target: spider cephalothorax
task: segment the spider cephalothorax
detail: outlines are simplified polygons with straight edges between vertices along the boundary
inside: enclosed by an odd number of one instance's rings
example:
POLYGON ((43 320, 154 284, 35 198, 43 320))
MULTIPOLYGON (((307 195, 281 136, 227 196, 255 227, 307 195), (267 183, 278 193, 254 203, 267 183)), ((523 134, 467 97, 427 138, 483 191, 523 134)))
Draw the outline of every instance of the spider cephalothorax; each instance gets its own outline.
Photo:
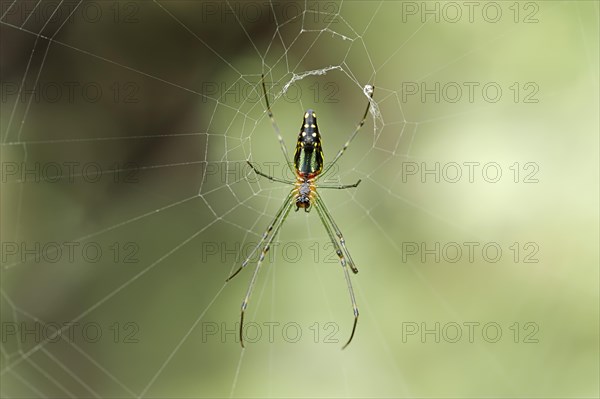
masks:
POLYGON ((314 187, 310 180, 306 179, 300 179, 296 184, 296 212, 300 208, 304 208, 305 212, 309 212, 311 208, 311 204, 312 194, 314 187))

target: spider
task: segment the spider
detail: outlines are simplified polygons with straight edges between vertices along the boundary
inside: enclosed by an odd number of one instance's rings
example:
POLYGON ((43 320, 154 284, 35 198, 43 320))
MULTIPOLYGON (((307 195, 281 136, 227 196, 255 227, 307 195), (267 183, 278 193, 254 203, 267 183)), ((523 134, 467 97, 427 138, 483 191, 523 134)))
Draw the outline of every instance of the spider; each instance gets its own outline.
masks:
POLYGON ((257 245, 237 270, 226 279, 226 283, 237 275, 249 262, 254 253, 262 246, 261 252, 254 272, 241 306, 240 326, 239 333, 242 348, 244 347, 243 330, 244 314, 257 278, 258 273, 272 242, 295 204, 297 212, 301 207, 307 214, 314 207, 334 247, 343 269, 352 304, 354 315, 354 321, 350 337, 342 349, 346 348, 352 340, 356 329, 359 313, 349 274, 348 266, 354 274, 359 272, 346 246, 344 237, 317 191, 317 188, 345 189, 357 187, 361 181, 348 185, 334 185, 322 184, 317 186, 317 181, 328 172, 343 154, 366 120, 375 86, 367 85, 364 90, 369 97, 366 109, 362 118, 349 138, 330 164, 323 169, 324 159, 320 135, 317 124, 317 116, 314 110, 308 109, 305 113, 296 146, 293 165, 289 160, 288 153, 279 128, 273 116, 267 95, 264 78, 262 74, 262 87, 268 115, 277 137, 287 165, 296 177, 296 181, 290 181, 270 176, 258 170, 251 162, 247 161, 255 173, 272 181, 294 186, 285 199, 257 245))

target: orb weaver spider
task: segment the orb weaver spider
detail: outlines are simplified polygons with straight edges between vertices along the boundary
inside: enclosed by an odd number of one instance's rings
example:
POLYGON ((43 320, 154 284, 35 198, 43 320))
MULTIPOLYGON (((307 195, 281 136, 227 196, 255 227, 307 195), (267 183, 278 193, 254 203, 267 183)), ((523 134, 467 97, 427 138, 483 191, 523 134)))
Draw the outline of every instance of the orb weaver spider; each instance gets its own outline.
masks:
MULTIPOLYGON (((289 160, 288 153, 279 128, 273 116, 267 94, 263 74, 262 85, 268 115, 277 137, 287 165, 296 177, 296 181, 290 181, 274 177, 261 172, 249 161, 247 162, 256 174, 264 177, 272 181, 294 186, 283 202, 272 221, 262 236, 260 241, 236 271, 227 278, 226 283, 236 276, 249 262, 254 253, 262 246, 261 252, 253 275, 241 306, 240 326, 239 333, 241 346, 244 347, 243 334, 244 314, 254 287, 260 267, 273 241, 287 217, 294 204, 297 212, 301 208, 308 213, 314 206, 325 228, 343 269, 352 304, 354 315, 354 321, 350 337, 342 349, 346 348, 352 340, 356 329, 359 313, 349 274, 348 266, 354 274, 359 272, 346 246, 344 237, 317 191, 317 181, 328 172, 343 154, 360 129, 364 124, 369 111, 371 102, 374 92, 374 86, 369 85, 365 86, 364 91, 368 96, 367 106, 362 118, 351 135, 329 165, 323 169, 324 159, 321 143, 321 138, 317 124, 316 113, 310 108, 304 114, 303 121, 297 141, 293 165, 289 160)), ((319 188, 344 189, 357 187, 362 180, 358 180, 356 183, 348 185, 332 185, 326 184, 318 185, 319 188)))

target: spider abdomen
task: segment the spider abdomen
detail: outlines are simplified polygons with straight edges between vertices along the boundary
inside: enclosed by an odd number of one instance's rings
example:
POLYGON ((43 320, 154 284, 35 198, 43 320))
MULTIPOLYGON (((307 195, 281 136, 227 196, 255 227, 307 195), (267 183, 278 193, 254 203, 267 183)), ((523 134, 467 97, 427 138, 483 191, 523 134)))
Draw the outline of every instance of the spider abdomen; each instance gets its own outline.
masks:
POLYGON ((318 128, 316 118, 316 114, 312 109, 308 109, 304 115, 302 126, 298 137, 294 161, 295 167, 298 173, 307 176, 312 177, 316 176, 322 171, 323 165, 323 154, 321 144, 321 137, 318 128))

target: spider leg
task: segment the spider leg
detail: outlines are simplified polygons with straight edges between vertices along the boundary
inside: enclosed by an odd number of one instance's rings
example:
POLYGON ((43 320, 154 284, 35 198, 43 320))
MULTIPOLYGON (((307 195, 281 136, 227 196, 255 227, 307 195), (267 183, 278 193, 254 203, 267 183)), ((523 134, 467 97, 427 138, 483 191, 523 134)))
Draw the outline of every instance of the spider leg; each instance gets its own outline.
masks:
POLYGON ((318 188, 331 189, 343 189, 354 188, 358 186, 361 182, 360 178, 356 183, 352 184, 344 185, 328 184, 318 185, 318 188))
POLYGON ((270 176, 260 171, 249 161, 247 161, 248 165, 252 168, 255 173, 268 179, 272 181, 278 182, 290 185, 295 185, 295 183, 282 179, 270 176))
POLYGON ((264 97, 266 103, 267 111, 269 117, 271 121, 272 126, 277 136, 278 142, 279 140, 280 147, 284 155, 287 165, 292 172, 295 172, 291 165, 292 165, 287 150, 285 143, 281 135, 280 130, 274 118, 270 105, 267 94, 264 78, 264 74, 262 74, 261 77, 263 91, 264 97))
POLYGON ((316 197, 315 207, 323 225, 325 228, 340 260, 341 265, 343 269, 354 313, 354 321, 352 331, 350 337, 342 349, 346 348, 352 340, 356 329, 359 313, 347 265, 352 269, 354 273, 358 272, 345 246, 341 233, 338 234, 339 230, 335 224, 329 224, 333 221, 323 201, 318 197, 316 197), (339 244, 335 238, 334 233, 334 229, 340 238, 339 244))
POLYGON ((296 191, 292 190, 285 199, 276 214, 272 221, 266 230, 263 234, 259 242, 248 256, 236 271, 229 276, 225 281, 227 282, 234 278, 243 268, 247 266, 251 258, 260 247, 270 234, 273 230, 285 208, 291 204, 291 199, 295 192, 296 191))
POLYGON ((370 90, 369 95, 369 99, 363 117, 357 125, 354 131, 350 136, 342 148, 338 152, 331 163, 329 164, 321 174, 321 176, 325 175, 343 154, 347 148, 358 132, 364 124, 371 104, 371 100, 373 96, 375 88, 376 87, 372 86, 372 90, 370 90))
POLYGON ((293 202, 286 199, 284 206, 280 212, 281 216, 279 220, 275 220, 273 224, 277 223, 262 250, 260 255, 252 278, 249 284, 246 295, 241 305, 240 328, 239 333, 241 346, 244 347, 243 338, 243 327, 244 315, 258 275, 262 263, 270 248, 271 243, 286 219, 292 207, 293 202))
POLYGON ((348 263, 354 274, 358 274, 358 270, 345 244, 345 240, 341 231, 335 222, 331 214, 325 205, 319 194, 315 192, 316 196, 316 204, 321 207, 325 216, 329 222, 335 233, 339 240, 339 244, 340 244, 346 256, 348 263))

